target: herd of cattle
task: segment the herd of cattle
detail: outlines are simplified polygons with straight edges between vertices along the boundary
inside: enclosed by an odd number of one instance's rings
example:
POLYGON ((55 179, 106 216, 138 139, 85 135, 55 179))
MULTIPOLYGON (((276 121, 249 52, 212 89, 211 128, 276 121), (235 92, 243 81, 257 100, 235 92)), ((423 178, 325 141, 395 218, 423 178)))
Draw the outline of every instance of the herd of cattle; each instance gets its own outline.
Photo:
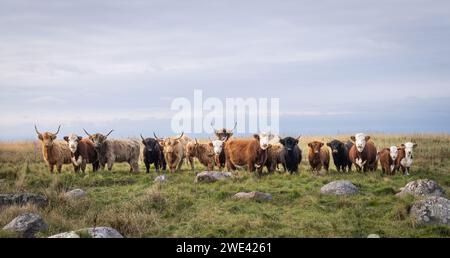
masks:
MULTIPOLYGON (((141 135, 143 147, 143 158, 147 174, 150 169, 150 165, 154 164, 156 172, 168 168, 170 172, 179 171, 185 160, 189 163, 192 170, 194 170, 194 157, 209 170, 214 170, 214 166, 231 171, 245 166, 251 172, 256 171, 261 174, 265 166, 269 173, 275 171, 281 163, 284 170, 291 173, 298 172, 302 157, 302 152, 298 144, 301 136, 296 138, 290 137, 281 138, 269 133, 254 134, 252 138, 244 139, 236 139, 232 137, 236 124, 232 130, 226 129, 215 130, 216 139, 211 140, 207 143, 198 143, 197 138, 193 140, 183 133, 179 136, 160 138, 154 133, 154 138, 145 138, 141 135)), ((93 172, 106 167, 111 170, 115 162, 127 162, 130 166, 130 172, 138 172, 141 145, 139 141, 128 139, 115 140, 107 138, 114 130, 104 135, 100 133, 91 134, 83 129, 88 137, 84 138, 73 133, 64 137, 64 141, 55 140, 60 129, 60 125, 56 133, 46 132, 40 133, 35 125, 36 132, 42 144, 43 157, 52 174, 55 166, 60 174, 63 164, 73 164, 75 172, 85 171, 87 163, 92 164, 93 172)), ((308 160, 313 172, 318 172, 323 169, 328 171, 330 160, 330 148, 337 171, 350 171, 353 164, 357 171, 375 171, 380 162, 383 173, 391 175, 400 170, 407 175, 413 162, 413 149, 417 144, 410 142, 377 151, 374 143, 369 136, 362 133, 358 133, 345 143, 337 140, 325 144, 319 141, 308 142, 308 160)))

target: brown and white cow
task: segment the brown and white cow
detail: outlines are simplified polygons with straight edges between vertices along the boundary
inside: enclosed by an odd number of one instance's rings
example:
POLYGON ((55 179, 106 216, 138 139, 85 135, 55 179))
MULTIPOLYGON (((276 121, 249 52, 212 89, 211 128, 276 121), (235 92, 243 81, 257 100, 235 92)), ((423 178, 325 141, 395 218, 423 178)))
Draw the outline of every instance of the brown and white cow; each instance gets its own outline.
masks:
POLYGON ((43 158, 49 167, 50 173, 53 173, 55 164, 56 165, 58 173, 61 173, 62 165, 65 164, 72 164, 71 157, 71 152, 68 145, 65 141, 61 141, 55 140, 60 130, 61 124, 55 133, 48 132, 40 133, 35 124, 35 130, 42 145, 43 158))
POLYGON ((112 129, 108 134, 104 135, 100 133, 93 134, 89 134, 85 129, 82 130, 88 135, 90 140, 94 143, 94 147, 97 153, 101 169, 103 170, 107 164, 107 170, 111 171, 114 163, 117 162, 127 162, 130 166, 130 172, 139 172, 139 167, 140 145, 139 141, 135 140, 130 140, 126 139, 120 140, 107 138, 113 131, 112 129))
POLYGON ((329 167, 330 157, 330 153, 328 149, 324 144, 323 142, 317 141, 313 141, 309 143, 308 144, 309 149, 308 153, 308 157, 309 163, 313 172, 320 172, 323 167, 328 173, 329 167))
POLYGON ((418 146, 417 145, 416 143, 411 142, 407 142, 403 144, 401 144, 395 164, 395 170, 397 170, 401 169, 402 171, 405 175, 409 175, 409 172, 411 167, 413 163, 413 149, 418 146))
POLYGON ((359 133, 354 136, 351 136, 351 140, 356 144, 352 146, 349 152, 349 157, 353 164, 355 164, 357 171, 361 171, 361 168, 364 172, 369 171, 375 171, 377 168, 377 150, 373 142, 370 137, 362 133, 359 133))
POLYGON ((267 158, 267 150, 269 147, 269 141, 273 136, 269 133, 260 133, 259 135, 255 134, 252 139, 231 139, 227 141, 225 146, 226 166, 227 170, 236 170, 236 167, 247 166, 247 169, 251 172, 257 170, 258 174, 261 174, 267 158))
POLYGON ((71 157, 76 173, 81 169, 82 172, 85 172, 86 167, 87 163, 91 163, 94 172, 99 169, 99 162, 96 151, 94 147, 94 143, 88 138, 83 138, 73 133, 68 136, 65 136, 64 139, 68 143, 71 153, 71 157))
POLYGON ((225 144, 233 135, 237 125, 237 122, 235 122, 233 129, 228 129, 224 128, 220 129, 215 129, 212 122, 211 121, 211 126, 217 138, 217 140, 212 140, 213 146, 214 144, 215 154, 215 163, 219 168, 223 168, 225 165, 226 159, 224 150, 224 146, 225 144))
POLYGON ((186 152, 186 147, 187 143, 193 141, 183 133, 178 137, 158 138, 154 132, 155 139, 157 139, 163 148, 164 157, 168 166, 170 172, 180 171, 182 165, 186 157, 187 157, 186 152))
POLYGON ((186 151, 188 160, 191 166, 191 168, 194 172, 194 158, 197 158, 202 165, 206 166, 209 171, 210 171, 214 170, 215 162, 215 154, 213 144, 212 142, 208 143, 198 143, 197 139, 195 139, 195 142, 188 142, 186 145, 186 151))
POLYGON ((389 175, 394 175, 395 173, 395 162, 397 158, 398 154, 399 148, 395 146, 391 146, 390 148, 385 148, 379 152, 378 151, 378 155, 380 163, 382 170, 383 173, 389 175))

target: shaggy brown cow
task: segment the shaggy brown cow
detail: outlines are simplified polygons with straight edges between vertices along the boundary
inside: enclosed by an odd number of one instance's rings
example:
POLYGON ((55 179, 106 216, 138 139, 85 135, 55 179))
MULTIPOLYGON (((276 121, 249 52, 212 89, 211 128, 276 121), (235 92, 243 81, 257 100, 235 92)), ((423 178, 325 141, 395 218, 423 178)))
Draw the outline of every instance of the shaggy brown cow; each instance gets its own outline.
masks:
POLYGON ((87 163, 92 163, 92 167, 94 172, 99 169, 99 162, 97 157, 97 153, 95 150, 93 142, 88 138, 83 138, 72 133, 69 136, 65 136, 64 139, 68 143, 71 153, 71 157, 76 173, 81 169, 82 172, 85 172, 86 167, 87 163))
POLYGON ((319 172, 322 168, 323 167, 328 173, 329 167, 330 157, 330 153, 327 147, 324 147, 324 142, 314 141, 309 143, 308 144, 309 150, 308 155, 309 163, 311 167, 313 172, 319 172))
POLYGON ((226 166, 228 171, 236 170, 236 166, 247 166, 249 171, 253 172, 256 168, 259 175, 262 173, 262 170, 267 158, 267 150, 269 147, 269 141, 272 135, 265 133, 258 134, 254 134, 254 139, 231 139, 227 142, 225 146, 226 166))
POLYGON ((365 134, 359 133, 354 136, 351 136, 351 140, 355 142, 355 145, 353 145, 349 152, 349 157, 353 164, 355 164, 357 171, 361 171, 361 168, 364 172, 369 171, 375 171, 377 168, 377 150, 374 143, 370 140, 370 136, 366 136, 365 134))
POLYGON ((114 162, 127 162, 130 166, 130 172, 139 172, 140 143, 136 140, 126 140, 106 139, 113 131, 112 129, 108 134, 105 135, 98 133, 92 135, 88 133, 85 129, 83 129, 85 133, 89 136, 89 138, 94 144, 95 149, 97 153, 101 169, 104 169, 106 164, 109 171, 111 171, 113 166, 114 162))
POLYGON ((223 140, 227 141, 229 139, 233 136, 233 131, 236 129, 237 123, 236 121, 232 130, 224 128, 220 129, 216 129, 213 127, 213 123, 211 121, 211 127, 213 128, 214 132, 214 133, 219 140, 223 140))
POLYGON ((383 173, 389 175, 394 175, 395 173, 394 169, 395 167, 395 161, 398 155, 398 150, 400 149, 395 146, 391 146, 390 148, 385 148, 379 152, 378 151, 378 155, 380 163, 382 170, 383 173))
POLYGON ((163 147, 164 156, 170 172, 180 171, 182 165, 186 156, 186 147, 187 143, 193 141, 189 137, 185 136, 183 132, 178 138, 173 137, 169 137, 165 139, 157 137, 154 132, 155 139, 157 139, 163 147))
POLYGON ((280 143, 274 143, 270 145, 270 146, 267 150, 267 159, 265 165, 267 169, 270 173, 274 171, 279 166, 277 165, 282 163, 281 154, 284 148, 282 144, 280 143))
POLYGON ((195 142, 188 142, 186 145, 186 151, 188 160, 191 165, 192 171, 194 171, 194 158, 198 159, 200 163, 207 167, 209 171, 215 170, 214 169, 215 161, 215 157, 212 143, 198 143, 197 139, 195 139, 195 142))
POLYGON ((58 173, 61 173, 62 165, 65 164, 72 164, 71 157, 71 153, 68 144, 64 141, 55 141, 59 132, 61 126, 59 126, 56 133, 52 133, 48 132, 40 133, 35 124, 35 130, 42 145, 43 158, 49 167, 50 173, 53 173, 55 164, 56 165, 58 173))

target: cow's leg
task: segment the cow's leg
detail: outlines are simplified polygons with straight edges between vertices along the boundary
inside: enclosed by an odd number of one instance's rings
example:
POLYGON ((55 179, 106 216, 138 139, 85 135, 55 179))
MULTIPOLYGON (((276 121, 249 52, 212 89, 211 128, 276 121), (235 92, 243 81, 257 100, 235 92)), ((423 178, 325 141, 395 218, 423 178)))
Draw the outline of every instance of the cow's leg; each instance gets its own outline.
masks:
POLYGON ((159 173, 160 165, 160 160, 156 160, 154 163, 156 173, 159 173))
POLYGON ((409 172, 410 168, 408 167, 406 167, 405 170, 406 170, 406 174, 405 175, 409 176, 410 175, 409 172))
POLYGON ((107 162, 107 167, 108 171, 111 171, 113 166, 113 162, 112 159, 108 159, 107 162))
POLYGON ((176 170, 179 172, 180 170, 181 172, 181 168, 184 162, 185 158, 186 157, 184 157, 180 159, 176 170))
POLYGON ((194 167, 194 157, 192 156, 190 156, 187 158, 189 163, 191 167, 191 170, 194 171, 195 170, 194 167))
POLYGON ((81 165, 81 169, 83 173, 85 172, 87 164, 86 159, 83 159, 83 161, 81 165))
POLYGON ((54 172, 54 165, 49 164, 48 166, 49 166, 50 173, 53 174, 54 172))
POLYGON ((62 164, 58 164, 57 166, 57 170, 60 175, 62 168, 62 164))
POLYGON ((248 165, 248 169, 250 172, 254 172, 255 170, 255 166, 253 162, 248 162, 247 167, 248 165))
MULTIPOLYGON (((147 161, 145 161, 146 173, 149 173, 150 167, 150 163, 147 161)), ((155 162, 155 167, 157 171, 157 162, 155 162)))

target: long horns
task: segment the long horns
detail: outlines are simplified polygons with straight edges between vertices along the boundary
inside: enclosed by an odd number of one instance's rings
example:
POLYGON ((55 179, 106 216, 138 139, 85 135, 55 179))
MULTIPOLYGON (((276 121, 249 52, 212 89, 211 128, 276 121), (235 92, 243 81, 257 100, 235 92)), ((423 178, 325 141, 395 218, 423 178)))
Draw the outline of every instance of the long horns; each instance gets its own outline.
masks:
MULTIPOLYGON (((59 125, 57 131, 53 134, 56 135, 59 133, 61 126, 62 125, 59 125)), ((36 125, 34 125, 36 133, 39 134, 41 134, 38 130, 36 125)))
POLYGON ((159 140, 163 140, 162 139, 158 137, 155 133, 154 131, 153 134, 155 138, 155 139, 159 140))
POLYGON ((91 136, 91 134, 89 134, 83 127, 83 131, 89 136, 91 136))
POLYGON ((112 130, 107 134, 105 135, 106 137, 110 135, 114 130, 112 130))
MULTIPOLYGON (((233 128, 234 129, 229 130, 232 132, 236 129, 237 125, 237 121, 236 120, 233 128)), ((214 128, 213 123, 211 120, 211 126, 214 131, 218 131, 218 130, 214 128)))
POLYGON ((141 139, 144 141, 145 141, 144 136, 143 138, 142 134, 140 134, 141 139))
POLYGON ((181 139, 183 137, 184 133, 183 131, 180 136, 177 138, 175 139, 177 140, 181 139))

